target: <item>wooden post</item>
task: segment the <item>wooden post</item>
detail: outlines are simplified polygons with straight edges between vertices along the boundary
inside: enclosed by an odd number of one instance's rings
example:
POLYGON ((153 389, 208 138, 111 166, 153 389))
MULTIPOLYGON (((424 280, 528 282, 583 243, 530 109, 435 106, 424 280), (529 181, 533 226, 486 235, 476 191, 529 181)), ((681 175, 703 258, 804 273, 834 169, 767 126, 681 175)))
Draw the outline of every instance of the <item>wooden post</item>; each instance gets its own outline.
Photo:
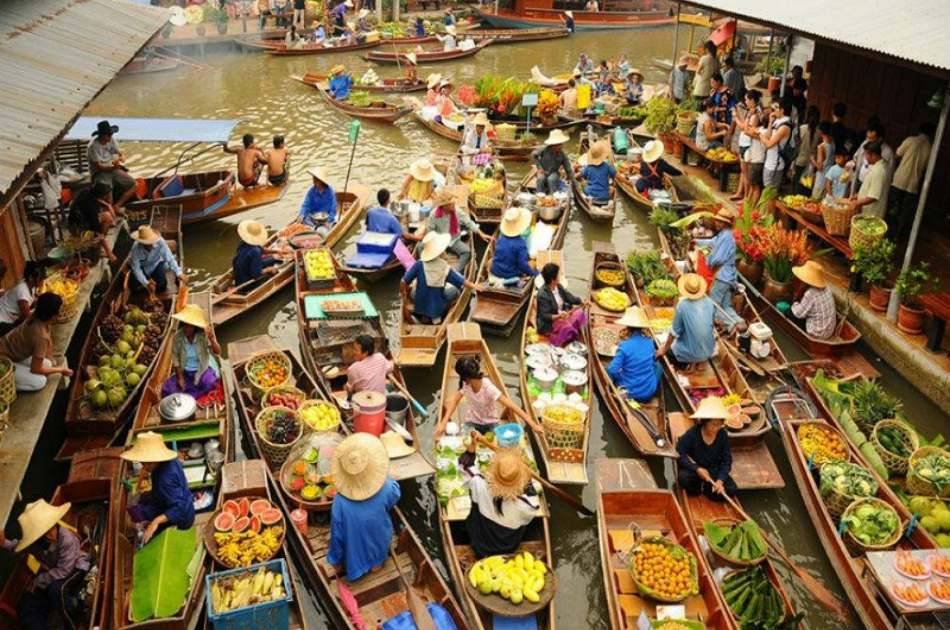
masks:
MULTIPOLYGON (((786 52, 784 60, 783 69, 780 85, 780 97, 784 98, 786 88, 787 78, 789 71, 790 58, 794 39, 794 35, 788 34, 786 41, 786 52)), ((799 117, 803 116, 803 112, 799 112, 799 117)))
POLYGON ((375 10, 377 22, 377 25, 383 22, 383 17, 382 0, 376 0, 375 10))
POLYGON ((400 16, 400 0, 392 0, 393 4, 393 21, 398 23, 400 16))
POLYGON ((681 3, 677 1, 676 20, 674 30, 674 39, 672 55, 672 65, 675 69, 678 59, 678 45, 680 21, 681 3))

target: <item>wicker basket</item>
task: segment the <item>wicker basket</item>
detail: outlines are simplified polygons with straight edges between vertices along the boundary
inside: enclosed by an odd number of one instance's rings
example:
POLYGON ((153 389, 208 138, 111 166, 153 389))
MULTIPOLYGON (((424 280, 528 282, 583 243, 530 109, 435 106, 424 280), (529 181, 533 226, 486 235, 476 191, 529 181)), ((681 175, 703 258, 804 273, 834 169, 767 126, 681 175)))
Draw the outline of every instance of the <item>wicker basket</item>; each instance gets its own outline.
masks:
POLYGON ((626 284, 626 271, 622 265, 618 263, 607 262, 599 265, 595 271, 595 279, 597 283, 597 286, 606 286, 619 289, 626 284), (608 282, 601 278, 599 274, 600 271, 619 271, 621 275, 618 282, 608 282))
POLYGON ((941 455, 950 461, 950 454, 947 450, 933 446, 921 446, 912 453, 909 460, 908 474, 906 480, 906 487, 909 494, 929 496, 950 497, 950 486, 945 487, 938 493, 938 487, 931 482, 921 478, 914 472, 915 464, 921 458, 932 455, 941 455))
POLYGON ((807 203, 796 210, 803 218, 819 226, 824 224, 824 218, 821 210, 821 206, 815 206, 807 203))
MULTIPOLYGON (((730 557, 720 550, 711 544, 709 544, 710 551, 724 562, 730 565, 741 567, 748 567, 757 565, 763 562, 768 556, 768 548, 764 549, 761 557, 753 560, 741 560, 730 557)), ((713 523, 722 526, 735 527, 743 522, 742 520, 726 517, 711 519, 713 523)), ((707 536, 707 543, 709 542, 707 536)))
MULTIPOLYGON (((234 568, 231 563, 224 561, 220 554, 217 542, 214 537, 216 530, 214 526, 214 520, 221 513, 222 509, 217 509, 213 514, 211 518, 206 521, 200 532, 206 549, 209 554, 217 565, 230 568, 234 568)), ((279 537, 280 544, 277 545, 270 559, 276 556, 281 551, 286 536, 287 526, 287 519, 282 514, 282 518, 274 526, 279 526, 281 530, 279 537)), ((278 505, 268 497, 258 496, 247 496, 246 499, 251 503, 260 499, 267 499, 275 509, 278 505)))
POLYGON ((17 395, 15 383, 15 372, 13 362, 8 358, 4 356, 0 356, 0 384, 0 403, 10 405, 15 400, 17 395))
POLYGON ((696 123, 698 116, 698 112, 682 112, 677 115, 676 131, 681 135, 688 137, 696 123))
MULTIPOLYGON (((68 295, 59 295, 63 299, 59 312, 53 322, 59 324, 67 323, 80 313, 79 286, 75 281, 70 279, 70 282, 75 283, 74 288, 68 295)), ((65 279, 62 273, 56 272, 47 277, 40 292, 48 291, 46 284, 56 280, 64 281, 65 279)))
POLYGON ((341 414, 337 406, 325 400, 305 400, 301 405, 298 411, 299 414, 306 430, 319 431, 314 427, 310 426, 307 422, 303 420, 303 410, 313 407, 325 407, 330 408, 335 415, 336 419, 336 424, 328 428, 320 429, 320 431, 337 431, 341 422, 341 414))
POLYGON ((294 386, 289 384, 284 384, 273 387, 269 389, 263 394, 261 402, 261 407, 276 406, 280 406, 280 403, 274 402, 270 399, 273 395, 278 394, 290 395, 297 400, 296 410, 299 410, 307 398, 306 394, 301 390, 294 386))
POLYGON ((877 507, 889 510, 893 513, 898 523, 898 526, 890 538, 883 543, 874 545, 866 544, 857 539, 847 527, 844 528, 844 541, 846 546, 853 556, 858 556, 870 551, 885 551, 894 547, 900 539, 903 533, 904 528, 899 516, 894 508, 889 504, 875 497, 868 497, 853 501, 844 511, 842 518, 846 517, 850 513, 865 504, 875 504, 877 507))
POLYGON ((796 434, 803 453, 813 464, 820 466, 832 460, 827 459, 823 457, 820 458, 806 451, 804 446, 801 442, 803 429, 812 427, 816 427, 825 433, 825 439, 835 439, 840 445, 844 453, 844 457, 837 461, 851 461, 851 457, 846 438, 836 429, 825 422, 821 421, 801 423, 796 430, 796 434))
POLYGON ((580 450, 583 445, 583 441, 586 429, 586 420, 581 412, 573 407, 555 404, 547 406, 542 413, 542 421, 549 454, 554 454, 567 449, 573 449, 580 450), (548 414, 557 409, 574 412, 581 415, 581 422, 566 422, 554 419, 548 414))
POLYGON ((857 212, 857 209, 850 205, 838 206, 831 206, 823 203, 821 206, 823 219, 827 230, 831 235, 842 236, 846 236, 850 232, 851 220, 857 212))
POLYGON ((856 214, 851 218, 850 223, 849 246, 854 250, 862 246, 868 246, 884 238, 887 232, 887 223, 882 219, 874 217, 862 217, 856 214), (861 223, 868 222, 872 222, 884 228, 880 234, 872 234, 867 231, 860 228, 861 223), (856 222, 859 217, 863 220, 856 222))
POLYGON ((2 442, 3 436, 9 425, 9 412, 10 406, 5 403, 0 403, 0 442, 2 442))
MULTIPOLYGON (((821 495, 826 506, 830 514, 837 520, 853 501, 860 499, 868 497, 857 497, 849 495, 839 491, 832 485, 826 487, 821 483, 821 495)), ((877 481, 871 477, 870 482, 872 486, 870 496, 876 495, 878 488, 877 481)), ((863 467, 852 463, 845 463, 846 465, 866 471, 863 467)), ((822 470, 830 464, 836 464, 840 462, 831 462, 822 466, 822 470)))
POLYGON ((278 351, 267 351, 254 355, 246 364, 245 369, 246 377, 249 383, 253 388, 255 393, 255 397, 259 399, 268 389, 289 383, 292 375, 292 365, 290 359, 285 353, 278 351), (283 382, 267 386, 260 384, 255 375, 256 368, 269 361, 274 361, 283 365, 287 375, 283 382))
POLYGON ((917 433, 905 423, 894 419, 885 419, 880 421, 874 426, 871 436, 872 445, 879 455, 884 465, 891 474, 903 475, 907 473, 909 457, 902 457, 884 448, 879 439, 879 430, 885 428, 894 428, 900 430, 909 445, 908 451, 912 454, 919 448, 919 441, 917 433))
POLYGON ((658 544, 673 548, 678 548, 689 557, 692 589, 682 597, 678 599, 665 598, 657 596, 654 592, 642 583, 638 576, 634 559, 637 549, 633 549, 630 555, 629 569, 633 580, 639 592, 644 595, 654 600, 667 603, 677 603, 682 601, 691 595, 698 594, 699 590, 698 575, 698 565, 696 556, 681 546, 663 537, 649 537, 640 541, 637 547, 649 543, 658 544))
POLYGON ((300 439, 303 434, 303 424, 300 420, 297 412, 285 407, 265 407, 258 414, 255 420, 255 427, 262 453, 267 461, 273 466, 280 466, 286 460, 294 446, 300 439), (298 424, 298 432, 296 438, 287 444, 277 444, 270 441, 267 437, 267 425, 276 412, 283 412, 291 414, 296 420, 298 424))

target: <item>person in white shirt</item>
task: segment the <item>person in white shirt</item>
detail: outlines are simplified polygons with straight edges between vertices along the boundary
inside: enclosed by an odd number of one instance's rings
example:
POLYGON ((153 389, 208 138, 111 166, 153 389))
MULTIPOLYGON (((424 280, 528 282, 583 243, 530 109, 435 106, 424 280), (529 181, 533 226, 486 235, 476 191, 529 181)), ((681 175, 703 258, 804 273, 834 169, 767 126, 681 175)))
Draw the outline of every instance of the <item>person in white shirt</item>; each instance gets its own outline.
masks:
POLYGON ((768 129, 759 133, 766 152, 763 174, 763 183, 764 187, 780 188, 784 173, 788 166, 782 156, 782 151, 790 140, 792 131, 791 112, 793 105, 790 99, 786 98, 780 103, 772 101, 768 129))
POLYGON ((883 218, 886 211, 886 193, 889 179, 887 175, 886 168, 882 156, 882 143, 877 140, 865 143, 864 148, 865 160, 869 166, 864 179, 856 196, 852 197, 852 205, 864 215, 883 218))
POLYGON ((457 49, 456 26, 449 25, 445 27, 446 34, 444 36, 440 35, 436 35, 437 39, 442 43, 444 52, 449 52, 457 49))
POLYGON ((695 74, 692 94, 695 99, 702 101, 710 95, 711 87, 710 81, 713 75, 718 72, 720 68, 718 59, 716 58, 717 49, 716 45, 711 41, 706 41, 705 45, 706 53, 701 57, 695 74))
POLYGON ((853 184, 852 193, 860 187, 872 165, 866 158, 865 153, 866 145, 876 141, 881 143, 881 157, 885 164, 885 169, 887 173, 887 188, 884 193, 884 203, 887 207, 887 195, 894 172, 895 166, 895 158, 893 149, 884 141, 885 131, 883 125, 877 116, 872 116, 868 123, 865 139, 855 153, 854 159, 856 178, 853 184))
POLYGON ((906 138, 897 149, 896 154, 898 162, 891 187, 889 210, 892 236, 899 241, 912 221, 916 211, 919 189, 930 155, 935 129, 934 123, 924 122, 920 126, 917 134, 906 138))
MULTIPOLYGON (((43 266, 38 262, 31 260, 25 264, 22 280, 6 291, 0 294, 0 336, 4 335, 29 316, 34 299, 34 294, 43 282, 45 274, 43 266)), ((7 267, 0 259, 0 278, 6 274, 7 267)))

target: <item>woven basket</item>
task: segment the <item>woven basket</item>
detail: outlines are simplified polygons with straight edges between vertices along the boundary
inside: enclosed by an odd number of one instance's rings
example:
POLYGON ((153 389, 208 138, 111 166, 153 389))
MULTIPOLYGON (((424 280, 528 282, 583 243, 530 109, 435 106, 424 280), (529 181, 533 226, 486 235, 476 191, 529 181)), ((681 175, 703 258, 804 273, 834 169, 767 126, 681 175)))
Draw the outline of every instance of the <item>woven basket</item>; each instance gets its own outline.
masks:
POLYGON ((0 441, 2 441, 2 437, 9 425, 9 412, 10 406, 5 403, 0 403, 0 441))
POLYGON ((321 429, 321 431, 337 431, 340 425, 341 419, 341 414, 337 406, 327 401, 321 400, 305 400, 300 407, 298 411, 306 430, 318 431, 315 427, 310 426, 307 422, 303 420, 303 411, 308 408, 315 407, 327 407, 331 409, 335 415, 336 419, 336 424, 326 429, 321 429))
POLYGON ((286 460, 294 446, 300 439, 303 434, 303 426, 296 411, 283 407, 265 407, 258 414, 255 420, 255 429, 257 433, 262 453, 267 461, 273 466, 280 466, 286 460), (297 420, 299 429, 296 438, 287 444, 278 444, 270 442, 267 436, 266 425, 277 411, 289 413, 297 420))
POLYGON ((548 414, 555 409, 569 410, 581 414, 575 408, 564 405, 549 405, 542 413, 542 422, 549 453, 554 453, 562 449, 575 449, 579 450, 582 446, 586 428, 586 422, 582 415, 581 421, 576 423, 559 421, 551 418, 548 414))
POLYGON ((906 480, 906 487, 909 494, 918 495, 946 497, 950 497, 950 486, 944 487, 940 493, 936 485, 918 476, 914 470, 916 462, 924 457, 932 455, 941 455, 950 460, 950 453, 944 449, 933 446, 921 446, 912 453, 909 459, 908 474, 906 480))
POLYGON ((862 217, 862 221, 857 223, 856 222, 860 215, 857 214, 851 217, 850 223, 849 246, 854 250, 861 246, 865 246, 870 245, 884 238, 887 232, 887 223, 882 219, 874 217, 862 217), (860 224, 868 221, 872 221, 877 224, 883 226, 884 230, 879 234, 872 234, 867 231, 860 228, 860 224))
POLYGON ((247 380, 254 390, 256 399, 259 399, 268 389, 289 383, 292 375, 292 365, 288 356, 282 352, 278 351, 265 351, 255 355, 246 363, 245 370, 247 380), (260 384, 255 376, 255 368, 268 361, 275 361, 281 363, 285 368, 287 376, 283 382, 267 386, 260 384))
POLYGON ((909 456, 904 458, 884 448, 879 439, 879 430, 883 428, 894 428, 900 430, 909 445, 908 451, 912 454, 919 448, 919 440, 916 432, 903 422, 893 419, 885 419, 878 422, 874 427, 871 436, 872 445, 879 455, 884 465, 891 474, 903 475, 907 473, 909 456))
POLYGON ((0 403, 10 405, 15 400, 17 395, 15 383, 15 374, 13 362, 8 358, 4 356, 0 356, 0 385, 0 403))
POLYGON ((626 284, 625 268, 618 263, 607 262, 598 265, 595 271, 595 279, 599 286, 607 286, 620 289, 626 284), (621 272, 621 276, 618 282, 608 282, 599 277, 599 272, 603 270, 617 271, 621 272))
POLYGON ((837 461, 851 461, 851 455, 847 445, 847 440, 839 431, 825 422, 821 421, 816 421, 799 424, 797 429, 796 434, 803 453, 815 466, 820 466, 830 461, 834 461, 822 457, 818 457, 806 451, 804 446, 801 442, 803 429, 807 427, 816 427, 823 431, 826 435, 827 439, 836 439, 841 446, 844 452, 845 456, 837 461))
MULTIPOLYGON (((761 557, 753 560, 738 560, 727 555, 715 547, 711 544, 709 544, 710 551, 724 562, 730 565, 741 567, 747 567, 754 566, 761 563, 767 558, 768 554, 767 547, 764 551, 761 557)), ((716 525, 733 527, 742 523, 742 520, 726 517, 711 519, 716 525)), ((709 542, 707 537, 707 543, 709 542)))
POLYGON ((823 215, 821 211, 821 206, 818 206, 818 211, 814 210, 815 206, 811 206, 808 203, 797 209, 803 218, 817 225, 823 225, 824 221, 823 215))
POLYGON ((263 394, 261 402, 261 407, 276 406, 280 404, 271 401, 271 396, 277 394, 291 394, 297 401, 297 409, 298 411, 307 398, 306 394, 301 390, 294 386, 289 384, 284 384, 273 387, 269 389, 263 394))
MULTIPOLYGON (((831 485, 829 488, 821 487, 821 495, 826 506, 830 514, 837 520, 844 512, 852 502, 859 499, 868 498, 851 496, 839 491, 831 485)), ((870 481, 872 485, 871 497, 878 491, 878 483, 872 478, 870 481)), ((856 464, 849 464, 852 466, 864 470, 864 468, 856 464)), ((829 464, 826 464, 821 467, 823 468, 829 464)))
POLYGON ((857 212, 857 209, 849 205, 841 207, 827 205, 823 203, 821 206, 823 219, 827 230, 831 235, 840 236, 845 236, 849 233, 852 219, 857 212))
POLYGON ((695 555, 679 545, 663 537, 649 537, 640 541, 637 547, 647 543, 653 543, 662 545, 673 548, 678 548, 688 555, 690 564, 691 586, 691 591, 687 593, 682 597, 678 599, 659 597, 640 581, 635 566, 634 557, 636 552, 635 548, 630 555, 629 567, 632 578, 640 593, 654 600, 667 603, 676 603, 682 601, 691 595, 698 594, 699 590, 698 577, 698 563, 695 555))
POLYGON ((846 546, 854 556, 858 556, 870 551, 885 551, 894 547, 900 539, 903 533, 904 528, 899 516, 894 508, 889 504, 875 497, 868 497, 853 501, 846 509, 841 517, 843 518, 862 505, 869 503, 891 511, 897 520, 898 526, 890 538, 883 543, 875 545, 866 544, 857 539, 849 529, 845 528, 844 539, 846 546))

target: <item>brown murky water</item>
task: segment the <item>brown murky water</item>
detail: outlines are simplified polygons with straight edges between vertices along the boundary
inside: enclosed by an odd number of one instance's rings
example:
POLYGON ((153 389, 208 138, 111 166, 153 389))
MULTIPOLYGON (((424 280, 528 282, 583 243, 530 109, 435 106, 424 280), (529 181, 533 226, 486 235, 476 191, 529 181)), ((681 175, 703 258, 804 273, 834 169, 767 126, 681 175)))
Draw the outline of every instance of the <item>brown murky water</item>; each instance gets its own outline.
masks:
MULTIPOLYGON (((235 134, 254 133, 262 145, 275 133, 284 133, 293 156, 291 189, 281 202, 221 221, 187 228, 185 240, 187 270, 200 288, 229 265, 237 240, 234 227, 241 218, 256 218, 278 229, 292 218, 309 183, 304 171, 308 165, 321 164, 334 175, 334 185, 340 190, 352 149, 346 142, 347 117, 326 107, 312 89, 289 78, 309 70, 326 71, 332 64, 345 63, 356 75, 370 65, 356 55, 280 58, 259 54, 211 52, 199 61, 209 67, 202 70, 183 68, 171 73, 120 77, 91 106, 88 115, 158 117, 232 118, 241 120, 235 134)), ((458 82, 472 82, 484 73, 514 74, 525 79, 535 63, 548 75, 569 70, 582 50, 597 60, 625 52, 633 65, 641 67, 649 83, 665 79, 653 60, 669 60, 672 47, 672 28, 640 31, 578 34, 569 39, 523 45, 492 46, 467 61, 421 68, 420 75, 434 70, 451 76, 458 82)), ((560 588, 557 598, 558 625, 565 629, 608 628, 595 520, 583 517, 552 498, 552 533, 560 588)), ((793 559, 841 592, 806 514, 777 435, 770 435, 770 447, 788 485, 784 490, 748 493, 742 499, 753 516, 783 543, 793 559)), ((397 188, 410 162, 423 155, 452 153, 454 146, 407 119, 392 127, 365 124, 354 156, 351 180, 372 187, 397 188)), ((619 252, 655 246, 655 233, 641 212, 625 204, 611 227, 594 225, 577 216, 571 222, 564 247, 571 290, 584 294, 591 259, 591 243, 611 240, 619 252)), ((222 342, 268 332, 280 344, 297 351, 298 344, 292 290, 288 290, 218 333, 222 342)), ((407 485, 401 505, 435 558, 443 556, 435 514, 435 496, 429 482, 407 485)), ((909 383, 881 365, 885 384, 906 401, 909 413, 929 433, 947 425, 945 415, 915 392, 909 383)), ((597 410, 594 415, 589 458, 635 456, 622 433, 597 410)), ((149 174, 173 164, 182 146, 126 144, 129 166, 137 173, 149 174)), ((785 582, 811 628, 857 627, 857 621, 832 620, 794 579, 785 582)), ((511 339, 488 338, 512 395, 518 394, 518 341, 511 339)), ((398 319, 397 278, 367 286, 389 329, 395 333, 398 319)), ((442 364, 432 371, 410 371, 407 376, 414 397, 434 411, 442 364)), ((214 150, 187 168, 197 170, 231 165, 230 158, 214 150)), ((673 478, 671 465, 650 462, 659 484, 670 488, 673 478)), ((789 339, 781 339, 791 360, 805 358, 789 339)), ((587 506, 596 504, 593 484, 581 493, 587 506)), ((428 442, 435 418, 430 414, 420 431, 428 442)), ((317 627, 327 623, 322 611, 310 610, 317 627)), ((396 68, 381 68, 380 75, 391 76, 396 68)), ((512 168, 516 176, 524 166, 512 168)))

